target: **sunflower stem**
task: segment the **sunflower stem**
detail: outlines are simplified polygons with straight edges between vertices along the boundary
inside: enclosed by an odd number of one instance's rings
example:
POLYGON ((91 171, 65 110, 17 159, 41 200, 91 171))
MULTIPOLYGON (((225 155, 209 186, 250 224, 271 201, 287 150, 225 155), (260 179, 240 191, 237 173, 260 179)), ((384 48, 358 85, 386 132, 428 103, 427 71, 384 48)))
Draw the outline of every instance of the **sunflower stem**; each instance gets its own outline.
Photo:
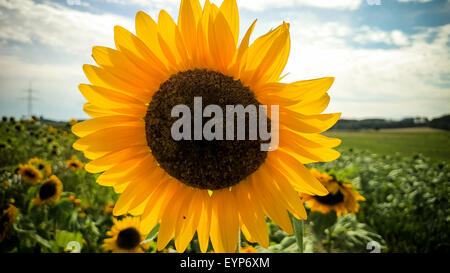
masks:
POLYGON ((292 216, 292 219, 295 237, 297 242, 299 253, 303 253, 304 252, 303 243, 303 220, 300 220, 292 216))
POLYGON ((241 231, 239 228, 238 239, 238 243, 236 251, 236 253, 240 253, 241 239, 241 231))

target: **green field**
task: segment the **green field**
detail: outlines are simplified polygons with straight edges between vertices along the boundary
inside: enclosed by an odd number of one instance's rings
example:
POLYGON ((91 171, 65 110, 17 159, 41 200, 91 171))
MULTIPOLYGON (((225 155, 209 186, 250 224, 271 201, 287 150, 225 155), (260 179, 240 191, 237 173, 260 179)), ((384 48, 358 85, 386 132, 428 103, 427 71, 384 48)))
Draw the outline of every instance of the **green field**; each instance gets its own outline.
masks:
POLYGON ((407 156, 412 156, 420 153, 434 160, 450 162, 450 132, 428 128, 406 128, 404 129, 394 129, 368 130, 351 131, 347 130, 335 130, 325 133, 327 136, 340 138, 343 142, 338 149, 342 150, 351 149, 366 150, 372 153, 384 155, 392 155, 396 153, 407 156))

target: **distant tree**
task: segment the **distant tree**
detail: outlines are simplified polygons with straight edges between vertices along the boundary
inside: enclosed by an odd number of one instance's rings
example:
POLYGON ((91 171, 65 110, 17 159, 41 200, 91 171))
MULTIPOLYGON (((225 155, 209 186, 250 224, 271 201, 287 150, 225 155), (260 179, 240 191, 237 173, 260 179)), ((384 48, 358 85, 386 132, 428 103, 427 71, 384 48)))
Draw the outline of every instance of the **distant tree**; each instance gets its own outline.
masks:
POLYGON ((441 117, 432 119, 429 123, 429 126, 433 128, 446 130, 450 130, 450 114, 449 114, 441 117))

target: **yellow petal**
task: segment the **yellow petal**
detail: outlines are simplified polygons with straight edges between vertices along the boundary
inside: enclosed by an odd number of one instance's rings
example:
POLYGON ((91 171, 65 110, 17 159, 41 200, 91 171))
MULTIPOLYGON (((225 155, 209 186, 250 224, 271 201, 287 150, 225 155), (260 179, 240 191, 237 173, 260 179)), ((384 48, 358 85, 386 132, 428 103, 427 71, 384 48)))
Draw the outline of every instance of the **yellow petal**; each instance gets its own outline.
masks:
POLYGON ((148 103, 149 94, 151 94, 151 90, 144 90, 134 85, 124 81, 116 77, 110 73, 101 68, 90 65, 84 64, 83 69, 85 74, 88 79, 93 85, 105 88, 114 90, 129 96, 136 98, 145 103, 148 103))
POLYGON ((201 199, 200 190, 196 189, 193 189, 192 196, 188 202, 189 199, 185 200, 185 205, 184 203, 179 219, 178 217, 177 227, 175 231, 175 244, 177 251, 181 253, 184 252, 187 247, 192 239, 194 235, 198 225, 202 210, 202 204, 201 199))
POLYGON ((143 187, 141 191, 137 193, 133 200, 129 206, 129 213, 133 215, 142 215, 144 211, 147 206, 152 194, 153 194, 160 184, 168 182, 170 178, 164 170, 160 168, 155 168, 150 175, 143 180, 148 183, 147 186, 143 187))
POLYGON ((130 147, 114 152, 109 153, 86 164, 85 168, 88 172, 95 173, 101 172, 106 170, 112 167, 117 164, 118 164, 125 159, 131 158, 131 157, 140 155, 142 153, 151 153, 147 145, 143 145, 141 146, 134 146, 130 147))
POLYGON ((293 234, 292 225, 289 216, 287 212, 286 208, 281 207, 277 201, 279 200, 274 200, 270 197, 270 193, 259 187, 260 181, 267 178, 260 175, 260 171, 256 171, 253 175, 249 177, 250 186, 252 191, 255 195, 257 201, 267 215, 269 217, 285 231, 290 234, 293 234))
POLYGON ((76 136, 82 137, 99 130, 111 127, 114 127, 123 125, 135 127, 139 127, 143 128, 145 125, 144 121, 131 116, 109 116, 105 117, 101 117, 88 120, 76 124, 72 127, 72 131, 76 136))
POLYGON ((233 64, 231 68, 230 66, 230 74, 235 76, 235 78, 239 78, 241 71, 242 68, 245 67, 246 62, 246 58, 244 58, 245 54, 248 50, 248 48, 250 37, 254 29, 257 20, 255 20, 249 28, 243 38, 239 46, 238 50, 237 50, 233 59, 233 64))
POLYGON ((150 175, 153 170, 156 166, 156 163, 152 155, 148 153, 144 153, 121 162, 121 164, 118 164, 106 171, 97 178, 97 183, 104 185, 111 185, 119 181, 127 180, 131 180, 139 174, 144 173, 150 175))
POLYGON ((176 40, 176 35, 177 27, 174 21, 166 11, 161 10, 158 18, 158 40, 164 54, 169 63, 172 68, 174 73, 177 69, 179 70, 178 64, 181 62, 181 58, 178 53, 178 49, 177 48, 175 38, 176 40))
POLYGON ((82 94, 90 103, 99 107, 107 109, 118 108, 124 108, 129 107, 146 109, 145 103, 135 97, 125 94, 109 89, 101 87, 84 84, 80 84, 79 89, 82 94))
POLYGON ((201 216, 198 227, 197 228, 197 232, 200 248, 203 253, 207 251, 209 240, 210 234, 211 216, 212 204, 211 199, 206 190, 202 191, 201 191, 202 207, 202 211, 201 216))
POLYGON ((141 69, 151 75, 161 83, 169 76, 166 65, 151 51, 149 49, 142 41, 127 30, 119 26, 114 26, 114 36, 115 42, 117 49, 124 53, 129 59, 141 69))
POLYGON ((241 226, 245 225, 247 232, 246 238, 251 237, 254 241, 259 243, 262 247, 267 248, 269 245, 269 241, 268 230, 266 224, 265 217, 262 210, 258 205, 258 201, 254 200, 254 195, 249 187, 248 181, 241 181, 238 185, 234 187, 235 189, 236 200, 238 200, 239 204, 238 208, 240 216, 241 226))
POLYGON ((78 150, 97 152, 105 154, 109 152, 115 151, 126 148, 131 146, 140 145, 146 145, 146 140, 144 130, 145 128, 124 126, 108 128, 97 131, 82 138, 76 141, 73 145, 74 148, 78 150))
POLYGON ((233 57, 236 49, 236 46, 233 39, 233 35, 223 14, 219 12, 216 17, 215 20, 210 17, 208 29, 209 49, 211 54, 211 58, 216 62, 217 70, 223 73, 226 73, 226 70, 231 63, 233 57))
POLYGON ((314 177, 312 175, 306 167, 294 157, 279 149, 272 152, 267 156, 266 160, 271 168, 277 168, 278 171, 285 176, 294 187, 297 191, 305 193, 312 195, 318 195, 322 196, 328 194, 328 192, 324 186, 314 177))
POLYGON ((237 0, 224 0, 221 5, 220 8, 221 13, 223 14, 227 21, 233 37, 234 39, 234 47, 236 47, 239 37, 239 14, 238 7, 236 1, 237 0))
POLYGON ((196 51, 196 43, 197 29, 197 25, 201 17, 202 11, 200 4, 198 0, 182 0, 180 6, 178 18, 178 24, 187 49, 187 51, 191 58, 194 58, 196 51))
POLYGON ((211 231, 210 235, 211 237, 211 241, 216 252, 224 252, 231 253, 236 251, 237 246, 239 239, 239 227, 238 216, 236 208, 236 202, 234 199, 234 195, 227 189, 214 191, 212 198, 211 231))
POLYGON ((334 81, 334 77, 327 77, 323 78, 309 80, 299 81, 292 83, 287 84, 285 83, 268 83, 263 86, 258 90, 254 92, 258 92, 270 94, 275 94, 281 97, 290 98, 288 99, 299 101, 307 100, 310 101, 314 100, 319 99, 327 92, 332 85, 334 81))
POLYGON ((189 196, 183 192, 183 188, 180 184, 177 191, 173 195, 173 196, 168 202, 161 217, 161 221, 159 229, 157 243, 157 248, 160 252, 169 242, 173 238, 175 231, 177 221, 180 216, 180 210, 183 203, 186 198, 189 198, 189 196))
MULTIPOLYGON (((288 59, 290 50, 290 45, 289 24, 283 23, 283 24, 279 33, 274 39, 268 50, 265 55, 260 56, 259 64, 254 73, 250 81, 252 82, 254 86, 258 86, 267 82, 272 82, 277 81, 283 71, 288 59)), ((249 54, 251 54, 252 46, 249 49, 249 54)))
POLYGON ((137 86, 144 90, 151 89, 158 89, 159 85, 157 80, 153 79, 151 74, 148 74, 141 70, 130 61, 124 54, 119 51, 109 48, 105 47, 95 46, 92 51, 92 55, 97 64, 105 70, 124 81, 137 86))
POLYGON ((306 100, 302 101, 299 103, 288 107, 288 109, 301 114, 310 115, 319 114, 323 112, 327 107, 330 101, 330 97, 328 94, 324 94, 321 98, 314 100, 306 100))
POLYGON ((170 181, 166 183, 161 183, 154 192, 153 192, 141 217, 141 231, 144 233, 149 233, 152 229, 158 222, 161 218, 161 216, 168 203, 178 188, 177 182, 170 181))
POLYGON ((289 24, 283 23, 282 25, 255 40, 248 50, 247 60, 245 69, 242 73, 241 78, 244 83, 253 87, 256 88, 262 85, 267 81, 276 81, 279 77, 287 61, 287 58, 289 54, 290 43, 289 36, 289 24))
POLYGON ((320 133, 325 131, 332 127, 339 119, 342 113, 329 114, 311 115, 303 115, 292 111, 285 108, 280 108, 279 115, 279 119, 280 125, 283 125, 295 131, 303 133, 320 133))
POLYGON ((91 103, 85 103, 83 107, 83 110, 91 117, 95 118, 108 116, 123 115, 136 117, 140 118, 144 116, 146 112, 145 108, 134 108, 130 107, 114 108, 106 108, 100 107, 91 103))
POLYGON ((158 35, 158 25, 149 15, 142 11, 138 11, 136 15, 135 21, 136 27, 136 34, 139 39, 142 40, 149 50, 153 52, 155 55, 163 58, 164 54, 162 49, 160 48, 157 33, 158 35))

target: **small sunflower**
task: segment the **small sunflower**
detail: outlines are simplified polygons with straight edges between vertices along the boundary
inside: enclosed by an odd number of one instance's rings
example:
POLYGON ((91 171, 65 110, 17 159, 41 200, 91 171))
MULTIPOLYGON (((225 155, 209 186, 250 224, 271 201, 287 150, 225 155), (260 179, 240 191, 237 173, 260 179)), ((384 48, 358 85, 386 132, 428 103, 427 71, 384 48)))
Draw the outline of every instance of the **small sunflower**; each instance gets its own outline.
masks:
POLYGON ((352 184, 339 181, 337 181, 331 176, 324 172, 321 173, 313 167, 310 171, 328 190, 329 194, 324 196, 318 196, 301 193, 303 201, 307 203, 308 207, 310 207, 312 211, 317 211, 325 214, 333 210, 335 211, 338 216, 350 213, 357 213, 359 209, 359 205, 358 201, 363 201, 366 199, 358 193, 352 186, 352 184))
POLYGON ((50 165, 48 164, 43 160, 36 157, 29 159, 28 164, 30 164, 37 167, 45 176, 49 176, 51 174, 52 170, 50 165))
POLYGON ((78 122, 77 119, 72 118, 69 120, 69 124, 71 125, 74 125, 78 122))
POLYGON ((41 206, 41 205, 53 203, 59 199, 61 195, 62 189, 62 183, 59 178, 54 175, 52 175, 52 176, 43 182, 39 189, 39 192, 37 196, 33 201, 34 204, 41 206))
POLYGON ((113 212, 114 207, 114 203, 111 201, 110 201, 105 205, 104 209, 104 213, 107 213, 108 214, 113 212))
POLYGON ((303 164, 334 160, 341 155, 332 149, 340 144, 340 140, 319 135, 336 123, 341 114, 321 114, 328 105, 330 98, 327 92, 334 80, 330 77, 289 83, 279 83, 290 52, 290 25, 285 22, 249 44, 256 20, 249 28, 239 44, 239 11, 235 0, 225 0, 219 7, 207 0, 202 8, 198 0, 182 0, 177 23, 162 9, 156 22, 144 12, 136 13, 136 35, 119 26, 114 27, 116 49, 97 46, 93 48, 93 57, 99 66, 84 65, 84 71, 91 84, 80 84, 79 89, 87 101, 83 110, 94 119, 78 123, 71 130, 81 138, 74 143, 73 147, 84 152, 85 156, 92 161, 86 165, 86 170, 93 173, 105 172, 96 180, 100 185, 113 186, 117 193, 122 193, 114 208, 113 215, 141 215, 141 227, 145 234, 160 222, 157 248, 162 251, 172 238, 178 252, 184 252, 196 231, 198 236, 201 251, 206 252, 210 240, 216 252, 234 252, 237 247, 240 229, 248 241, 258 243, 267 249, 269 242, 265 214, 290 234, 294 233, 288 211, 298 219, 306 219, 306 212, 297 192, 303 192, 316 195, 327 195, 327 189, 314 178, 303 164), (262 139, 233 141, 212 140, 190 141, 175 141, 171 136, 171 127, 176 120, 170 114, 174 106, 184 104, 193 109, 194 97, 201 97, 204 104, 218 105, 222 110, 231 105, 279 107, 279 148, 274 151, 260 151, 262 139))
POLYGON ((84 165, 82 162, 75 158, 72 158, 66 162, 66 166, 73 171, 78 170, 82 170, 84 165))
POLYGON ((48 131, 53 134, 55 135, 58 134, 58 130, 52 126, 50 124, 48 127, 48 131))
POLYGON ((135 217, 126 217, 121 220, 113 219, 114 224, 110 231, 107 232, 107 236, 112 237, 104 240, 103 249, 106 251, 111 251, 115 253, 142 253, 143 251, 141 243, 145 238, 145 235, 141 232, 140 227, 140 222, 139 218, 135 217))
POLYGON ((7 234, 15 219, 15 214, 16 216, 17 209, 14 205, 10 204, 8 208, 3 210, 1 215, 0 216, 0 243, 3 241, 7 234))
POLYGON ((240 249, 239 253, 258 253, 258 251, 252 246, 248 244, 246 246, 242 247, 240 247, 240 249))
POLYGON ((42 173, 34 166, 30 164, 23 165, 21 164, 20 163, 18 173, 27 183, 32 184, 36 184, 40 182, 43 177, 42 173))

